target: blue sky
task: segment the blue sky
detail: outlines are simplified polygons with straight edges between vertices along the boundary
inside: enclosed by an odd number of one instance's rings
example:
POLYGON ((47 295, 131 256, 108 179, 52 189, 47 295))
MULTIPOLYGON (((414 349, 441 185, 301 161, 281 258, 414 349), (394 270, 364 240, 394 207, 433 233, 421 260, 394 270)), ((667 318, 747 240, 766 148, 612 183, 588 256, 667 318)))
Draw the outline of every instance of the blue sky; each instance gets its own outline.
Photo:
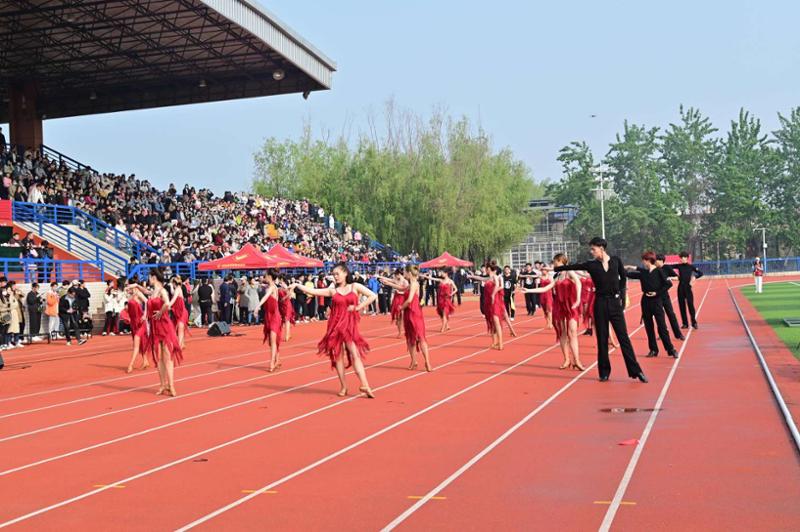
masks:
POLYGON ((482 124, 498 146, 509 146, 531 169, 536 179, 560 177, 557 150, 571 140, 587 140, 597 153, 604 153, 624 121, 664 126, 676 119, 679 104, 700 107, 723 131, 743 106, 755 113, 769 130, 777 127, 777 114, 799 105, 800 57, 800 3, 785 1, 572 1, 524 2, 341 0, 334 2, 310 2, 302 0, 263 0, 262 4, 338 63, 332 91, 312 94, 308 101, 294 95, 46 121, 45 143, 102 170, 135 173, 161 186, 189 182, 218 191, 247 189, 252 178, 252 154, 265 137, 297 137, 304 121, 338 134, 347 123, 354 130, 361 128, 370 109, 379 111, 390 96, 401 106, 423 114, 442 104, 454 115, 466 115, 482 124))

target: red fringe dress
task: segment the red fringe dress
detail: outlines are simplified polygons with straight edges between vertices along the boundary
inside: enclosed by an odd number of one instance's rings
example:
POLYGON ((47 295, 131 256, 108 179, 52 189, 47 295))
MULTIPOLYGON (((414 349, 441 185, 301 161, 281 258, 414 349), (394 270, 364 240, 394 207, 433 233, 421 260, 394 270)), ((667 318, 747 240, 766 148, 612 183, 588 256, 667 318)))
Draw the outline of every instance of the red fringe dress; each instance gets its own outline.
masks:
POLYGON ((132 338, 132 339, 138 336, 142 341, 146 335, 146 325, 142 318, 143 316, 143 311, 142 306, 137 299, 129 299, 126 304, 132 338))
POLYGON ((418 298, 414 297, 406 308, 403 314, 404 331, 406 339, 407 345, 415 345, 417 350, 419 351, 421 341, 426 341, 426 333, 424 319, 421 306, 418 298))
POLYGON ((581 317, 581 312, 580 308, 573 309, 572 307, 577 300, 578 294, 576 284, 571 280, 567 279, 563 279, 556 282, 554 298, 553 317, 553 323, 557 340, 566 329, 570 320, 580 321, 581 317))
POLYGON ((184 298, 182 297, 177 297, 174 304, 171 308, 172 314, 172 321, 177 330, 177 324, 183 322, 188 333, 189 313, 186 308, 184 298))
POLYGON ((483 293, 484 295, 482 304, 484 317, 487 323, 487 328, 489 333, 495 333, 495 328, 493 319, 494 313, 494 306, 492 296, 496 284, 490 280, 484 283, 483 288, 483 293))
POLYGON ((400 308, 406 300, 407 296, 407 291, 403 291, 395 290, 393 299, 391 305, 391 321, 394 322, 401 317, 401 312, 400 308))
POLYGON ((493 311, 494 315, 498 317, 501 321, 505 318, 506 309, 504 299, 504 295, 505 291, 502 287, 497 293, 494 300, 493 305, 493 311))
POLYGON ((142 354, 150 352, 154 365, 158 363, 158 347, 162 341, 166 346, 171 355, 172 361, 176 364, 180 364, 183 359, 182 351, 176 333, 175 326, 167 313, 162 314, 160 318, 156 319, 155 314, 162 309, 164 304, 162 298, 158 297, 152 297, 147 300, 146 311, 147 319, 144 337, 142 343, 142 354))
POLYGON ((593 307, 596 295, 596 290, 591 278, 581 278, 581 305, 583 326, 588 329, 592 324, 594 311, 593 307))
POLYGON ((295 324, 295 313, 291 298, 286 289, 279 289, 278 294, 279 298, 278 307, 282 323, 286 323, 295 324))
MULTIPOLYGON (((553 308, 553 294, 552 290, 550 290, 539 294, 539 304, 542 309, 544 313, 552 312, 553 308)), ((553 281, 550 279, 541 279, 540 281, 539 288, 544 287, 549 285, 553 281)))
POLYGON ((440 317, 448 316, 448 317, 454 313, 455 307, 452 301, 452 286, 448 283, 440 283, 438 288, 437 301, 437 312, 440 317))
POLYGON ((320 355, 327 355, 331 361, 331 367, 335 369, 336 363, 343 354, 347 357, 346 367, 349 368, 352 364, 352 359, 349 351, 345 348, 343 344, 354 343, 362 359, 369 350, 368 342, 361 336, 358 326, 361 315, 357 312, 348 310, 348 306, 358 306, 358 296, 352 289, 348 294, 342 295, 336 289, 331 301, 331 308, 328 320, 326 333, 318 344, 318 351, 320 355))
POLYGON ((281 338, 281 330, 283 323, 283 318, 279 307, 280 305, 278 299, 275 297, 268 297, 263 306, 264 313, 263 328, 263 343, 269 342, 271 332, 276 332, 276 346, 280 348, 281 338))

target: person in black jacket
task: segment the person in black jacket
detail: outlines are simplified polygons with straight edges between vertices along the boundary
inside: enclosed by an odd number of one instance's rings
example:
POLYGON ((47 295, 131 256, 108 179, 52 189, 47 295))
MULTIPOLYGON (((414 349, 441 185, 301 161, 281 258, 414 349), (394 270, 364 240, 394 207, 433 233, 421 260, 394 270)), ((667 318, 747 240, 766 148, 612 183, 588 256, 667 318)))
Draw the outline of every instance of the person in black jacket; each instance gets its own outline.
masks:
POLYGON ((78 285, 75 290, 75 308, 78 312, 77 320, 79 321, 85 316, 89 314, 90 300, 91 295, 85 284, 85 280, 79 280, 78 285))
POLYGON ((656 256, 654 252, 648 251, 642 255, 642 267, 637 268, 630 266, 626 274, 628 278, 640 280, 642 292, 641 308, 642 312, 642 317, 647 335, 649 347, 648 357, 658 357, 658 347, 653 320, 655 321, 662 344, 669 356, 677 358, 678 354, 673 345, 666 324, 662 297, 673 284, 668 280, 664 271, 656 266, 656 256))
POLYGON ((213 320, 212 314, 213 300, 213 287, 208 282, 208 278, 202 278, 200 287, 198 287, 198 298, 201 315, 201 322, 204 327, 210 325, 213 320))
POLYGON ((675 266, 679 280, 678 291, 678 301, 682 324, 682 329, 688 329, 687 310, 691 319, 691 324, 694 329, 698 328, 694 303, 694 297, 692 288, 693 280, 701 278, 704 274, 693 265, 689 263, 689 253, 683 250, 679 255, 682 263, 675 266))
POLYGON ((594 259, 584 263, 556 266, 553 271, 583 270, 589 272, 596 289, 596 297, 594 305, 594 316, 597 341, 599 381, 609 381, 611 366, 608 354, 609 334, 609 324, 613 327, 615 334, 618 339, 629 377, 647 383, 648 381, 636 359, 632 344, 629 337, 624 316, 625 292, 627 279, 623 263, 619 257, 609 256, 606 251, 608 243, 604 238, 595 237, 589 243, 591 253, 594 259))
POLYGON ((229 275, 219 288, 220 296, 218 304, 221 314, 220 319, 230 325, 232 324, 233 318, 233 306, 235 302, 236 290, 233 284, 233 278, 229 275))
POLYGON ((77 341, 79 346, 87 342, 80 337, 80 332, 78 327, 79 311, 76 307, 77 303, 76 288, 70 287, 65 295, 60 298, 59 303, 59 316, 63 325, 67 343, 67 345, 71 345, 73 335, 77 341))
POLYGON ((39 284, 34 282, 31 286, 31 290, 26 297, 26 304, 29 315, 29 336, 32 342, 36 337, 36 341, 40 341, 39 334, 41 326, 42 304, 42 300, 38 290, 39 288, 39 284))
MULTIPOLYGON (((672 330, 675 338, 677 340, 683 341, 685 338, 681 331, 677 318, 672 305, 671 297, 668 289, 662 293, 662 302, 665 314, 672 330)), ((666 265, 665 262, 666 258, 664 254, 656 254, 656 266, 664 271, 665 276, 671 281, 677 277, 677 275, 670 265, 666 265)), ((673 285, 670 282, 670 287, 673 285)))

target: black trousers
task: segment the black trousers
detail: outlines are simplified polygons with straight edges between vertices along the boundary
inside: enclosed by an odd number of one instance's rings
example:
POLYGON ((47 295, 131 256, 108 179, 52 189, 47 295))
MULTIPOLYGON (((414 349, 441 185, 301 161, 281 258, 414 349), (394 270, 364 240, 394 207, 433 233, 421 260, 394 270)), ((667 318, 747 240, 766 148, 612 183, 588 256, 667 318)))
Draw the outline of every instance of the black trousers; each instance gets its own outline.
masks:
POLYGON ((200 319, 203 325, 208 325, 214 320, 214 316, 211 310, 214 304, 210 301, 200 301, 200 319))
POLYGON ((429 305, 429 301, 432 301, 432 305, 436 306, 436 288, 431 286, 426 287, 425 300, 425 305, 427 306, 429 305))
POLYGON ((75 314, 62 313, 59 315, 64 331, 65 337, 67 341, 71 341, 72 337, 80 341, 80 333, 77 321, 75 314))
POLYGON ((690 316, 692 325, 696 325, 696 316, 693 291, 691 285, 678 284, 678 302, 681 316, 681 320, 684 327, 688 326, 687 317, 687 307, 690 316))
POLYGON ((661 299, 664 311, 673 333, 674 337, 678 338, 682 335, 678 321, 672 305, 671 299, 668 291, 661 294, 661 299))
POLYGON ((231 325, 233 321, 233 305, 229 304, 223 304, 222 309, 222 313, 221 320, 231 325))
POLYGON ((649 351, 657 353, 659 351, 655 332, 656 327, 665 350, 669 353, 674 352, 674 347, 671 341, 666 322, 663 304, 660 296, 651 297, 643 296, 641 302, 642 316, 648 340, 649 351), (654 327, 654 320, 656 325, 654 327))
POLYGON ((460 307, 462 304, 462 302, 463 286, 458 286, 456 292, 457 299, 457 303, 460 307))
POLYGON ((594 315, 597 344, 598 372, 601 377, 611 376, 611 366, 608 352, 609 332, 609 325, 612 327, 617 337, 629 377, 635 377, 642 371, 638 363, 628 334, 624 314, 622 299, 618 297, 609 297, 597 296, 594 305, 594 315))
POLYGON ((482 289, 480 292, 479 301, 479 309, 482 315, 484 314, 484 309, 485 293, 482 289))
POLYGON ((29 330, 29 334, 31 337, 38 336, 40 331, 41 325, 41 313, 34 310, 29 310, 29 321, 30 325, 29 330))
POLYGON ((509 292, 505 291, 504 294, 504 304, 509 318, 515 318, 515 310, 516 309, 512 308, 513 292, 509 292))
POLYGON ((383 293, 378 293, 378 302, 379 310, 380 314, 386 314, 388 310, 388 298, 387 294, 383 293))
POLYGON ((525 293, 525 301, 527 313, 529 316, 533 316, 535 313, 537 303, 536 300, 536 296, 539 294, 525 293))

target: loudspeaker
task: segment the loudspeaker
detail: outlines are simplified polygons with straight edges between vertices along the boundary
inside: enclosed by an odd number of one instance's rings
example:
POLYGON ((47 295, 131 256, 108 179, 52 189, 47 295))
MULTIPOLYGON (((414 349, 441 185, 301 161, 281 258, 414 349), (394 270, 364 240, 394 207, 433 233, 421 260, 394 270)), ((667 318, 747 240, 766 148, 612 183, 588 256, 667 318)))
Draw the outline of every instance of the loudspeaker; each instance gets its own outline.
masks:
POLYGON ((230 335, 231 330, 227 322, 222 321, 218 321, 211 324, 207 332, 208 336, 213 336, 213 337, 230 335))

